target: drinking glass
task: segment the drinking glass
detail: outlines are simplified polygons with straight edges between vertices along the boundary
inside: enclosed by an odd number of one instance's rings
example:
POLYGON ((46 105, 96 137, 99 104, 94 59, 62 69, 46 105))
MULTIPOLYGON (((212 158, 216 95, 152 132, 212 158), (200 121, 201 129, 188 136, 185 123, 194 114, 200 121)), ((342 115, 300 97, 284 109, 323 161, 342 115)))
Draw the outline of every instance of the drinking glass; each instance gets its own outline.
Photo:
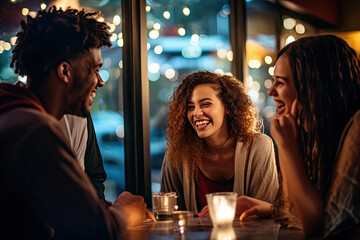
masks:
POLYGON ((177 197, 175 192, 166 192, 168 193, 162 192, 158 192, 153 194, 153 206, 155 218, 160 221, 163 220, 171 220, 172 218, 172 212, 174 211, 177 206, 177 197))

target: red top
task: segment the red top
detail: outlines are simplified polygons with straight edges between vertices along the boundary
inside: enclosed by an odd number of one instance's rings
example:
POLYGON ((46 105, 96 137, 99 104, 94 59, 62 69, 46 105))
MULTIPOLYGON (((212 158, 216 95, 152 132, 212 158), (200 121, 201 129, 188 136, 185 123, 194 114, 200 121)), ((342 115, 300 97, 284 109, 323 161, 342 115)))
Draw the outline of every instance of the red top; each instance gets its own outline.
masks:
POLYGON ((206 195, 207 193, 220 192, 232 192, 233 190, 234 181, 234 177, 226 181, 220 181, 222 182, 212 180, 206 177, 199 169, 198 179, 195 185, 197 203, 197 207, 199 212, 207 205, 206 195))

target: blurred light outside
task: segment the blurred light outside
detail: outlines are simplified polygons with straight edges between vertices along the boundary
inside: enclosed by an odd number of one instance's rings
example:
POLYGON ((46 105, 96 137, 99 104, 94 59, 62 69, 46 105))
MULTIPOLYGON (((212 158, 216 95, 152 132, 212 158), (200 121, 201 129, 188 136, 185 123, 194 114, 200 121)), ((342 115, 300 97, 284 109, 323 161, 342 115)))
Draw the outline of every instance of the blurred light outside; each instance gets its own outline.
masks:
POLYGON ((283 21, 283 25, 285 29, 290 30, 294 28, 296 24, 296 20, 293 18, 285 18, 283 21))
POLYGON ((266 64, 271 64, 272 62, 272 57, 270 56, 266 56, 265 59, 264 59, 266 64))
POLYGON ((183 9, 183 13, 185 16, 189 16, 190 14, 190 9, 188 7, 184 7, 183 9))
POLYGON ((305 32, 305 26, 303 24, 299 23, 297 25, 296 23, 295 30, 298 34, 304 34, 305 32))
POLYGON ((26 16, 27 15, 29 14, 29 9, 25 8, 23 8, 22 11, 22 15, 26 16))
POLYGON ((164 11, 163 16, 164 18, 168 20, 169 18, 170 20, 171 15, 169 11, 164 11))
POLYGON ((180 36, 184 36, 186 34, 186 30, 184 28, 180 28, 178 29, 178 33, 180 36))
POLYGON ((121 23, 121 19, 119 15, 115 15, 113 18, 113 24, 115 25, 119 25, 121 23))
POLYGON ((288 36, 285 41, 285 45, 286 45, 296 40, 294 36, 288 36))

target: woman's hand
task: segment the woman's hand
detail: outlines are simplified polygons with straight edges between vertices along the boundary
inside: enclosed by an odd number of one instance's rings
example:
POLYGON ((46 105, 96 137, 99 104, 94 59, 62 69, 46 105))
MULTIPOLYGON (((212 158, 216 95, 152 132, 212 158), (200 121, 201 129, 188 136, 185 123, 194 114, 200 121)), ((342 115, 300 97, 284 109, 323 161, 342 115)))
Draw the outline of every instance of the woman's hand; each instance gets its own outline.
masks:
POLYGON ((276 143, 278 146, 297 145, 298 126, 297 125, 297 106, 298 104, 296 99, 295 99, 292 104, 290 113, 285 114, 284 116, 276 117, 272 120, 270 129, 271 135, 274 139, 276 143))
POLYGON ((200 212, 199 214, 198 212, 198 216, 201 217, 206 217, 210 218, 210 214, 209 211, 208 206, 205 206, 200 212))
POLYGON ((240 216, 239 221, 243 221, 247 219, 252 216, 253 217, 267 217, 271 215, 273 210, 273 206, 271 203, 250 197, 243 195, 245 196, 242 196, 237 198, 236 211, 235 216, 240 216))

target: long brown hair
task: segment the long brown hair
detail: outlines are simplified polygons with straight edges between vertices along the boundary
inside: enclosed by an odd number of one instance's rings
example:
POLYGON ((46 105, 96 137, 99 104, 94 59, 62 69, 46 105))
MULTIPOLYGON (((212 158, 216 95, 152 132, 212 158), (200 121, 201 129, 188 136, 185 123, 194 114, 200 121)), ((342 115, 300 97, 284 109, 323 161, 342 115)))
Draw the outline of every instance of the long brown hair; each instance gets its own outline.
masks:
POLYGON ((288 56, 292 71, 299 104, 298 116, 300 121, 298 143, 303 159, 303 163, 307 171, 308 176, 313 185, 321 192, 324 199, 330 187, 334 167, 336 163, 335 156, 342 132, 349 120, 360 107, 360 63, 357 55, 353 49, 349 47, 347 43, 338 37, 331 35, 321 35, 323 36, 308 37, 300 39, 284 47, 278 54, 278 58, 285 53, 288 56))
POLYGON ((216 88, 214 89, 219 91, 218 96, 229 113, 226 119, 230 138, 234 140, 234 144, 238 141, 250 142, 254 138, 255 134, 262 125, 258 117, 256 109, 248 95, 246 94, 244 86, 240 81, 233 77, 225 75, 221 76, 217 74, 206 71, 201 71, 189 75, 184 78, 178 87, 174 89, 172 99, 169 105, 169 109, 167 121, 167 149, 166 151, 167 157, 177 168, 181 168, 183 161, 187 161, 189 167, 193 171, 201 159, 204 147, 204 140, 199 137, 187 119, 187 102, 194 88, 201 84, 210 84, 216 88))

